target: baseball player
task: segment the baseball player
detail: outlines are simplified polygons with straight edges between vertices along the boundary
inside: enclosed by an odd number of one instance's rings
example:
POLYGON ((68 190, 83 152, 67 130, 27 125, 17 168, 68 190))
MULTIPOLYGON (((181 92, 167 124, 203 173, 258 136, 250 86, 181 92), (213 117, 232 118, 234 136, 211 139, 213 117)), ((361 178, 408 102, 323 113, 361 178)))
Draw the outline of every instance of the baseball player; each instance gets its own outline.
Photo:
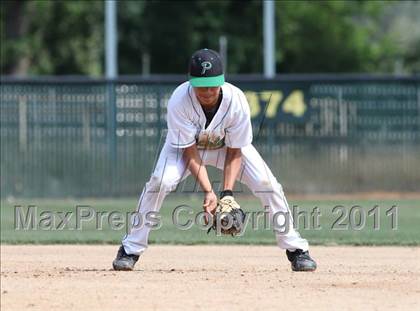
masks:
MULTIPOLYGON (((203 209, 213 215, 218 205, 239 207, 234 198, 233 188, 236 180, 246 184, 253 193, 269 211, 270 216, 282 211, 290 224, 287 232, 275 232, 278 246, 285 251, 293 271, 315 271, 316 263, 309 255, 308 244, 293 227, 293 220, 282 187, 258 152, 252 144, 252 130, 249 105, 243 92, 232 84, 225 82, 222 62, 218 53, 209 49, 195 51, 190 60, 189 71, 189 81, 183 83, 176 88, 168 102, 167 118, 168 132, 165 143, 150 179, 146 184, 138 202, 137 210, 142 216, 151 211, 158 212, 166 195, 175 189, 178 184, 190 174, 194 176, 204 192, 203 209), (210 165, 223 171, 223 189, 218 200, 205 168, 210 165)), ((139 257, 146 249, 151 228, 146 225, 139 228, 133 227, 123 240, 113 264, 114 270, 132 270, 139 257)))

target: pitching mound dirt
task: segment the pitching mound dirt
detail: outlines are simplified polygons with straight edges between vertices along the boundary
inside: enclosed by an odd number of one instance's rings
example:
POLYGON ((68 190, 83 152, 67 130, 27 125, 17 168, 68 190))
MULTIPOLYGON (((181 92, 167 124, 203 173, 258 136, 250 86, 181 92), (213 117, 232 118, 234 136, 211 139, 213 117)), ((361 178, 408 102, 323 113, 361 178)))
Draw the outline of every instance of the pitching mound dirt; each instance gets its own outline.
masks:
POLYGON ((312 273, 296 273, 291 271, 284 253, 275 247, 243 246, 152 246, 140 259, 134 272, 114 272, 110 268, 118 246, 82 245, 15 246, 3 245, 1 249, 1 310, 230 310, 373 310, 413 310, 420 305, 420 247, 311 247, 311 255, 318 261, 319 269, 312 273))

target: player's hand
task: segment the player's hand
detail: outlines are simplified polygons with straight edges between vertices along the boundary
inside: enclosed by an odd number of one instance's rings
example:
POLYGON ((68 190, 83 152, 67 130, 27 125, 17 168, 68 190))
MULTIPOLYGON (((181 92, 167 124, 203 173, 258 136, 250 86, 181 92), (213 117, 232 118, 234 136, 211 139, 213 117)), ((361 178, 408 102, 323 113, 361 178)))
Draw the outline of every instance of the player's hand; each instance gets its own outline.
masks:
MULTIPOLYGON (((206 192, 204 198, 203 207, 204 211, 210 214, 214 215, 214 214, 216 210, 218 199, 216 195, 213 191, 209 192, 206 192)), ((208 224, 208 219, 207 214, 205 218, 206 224, 208 224)))

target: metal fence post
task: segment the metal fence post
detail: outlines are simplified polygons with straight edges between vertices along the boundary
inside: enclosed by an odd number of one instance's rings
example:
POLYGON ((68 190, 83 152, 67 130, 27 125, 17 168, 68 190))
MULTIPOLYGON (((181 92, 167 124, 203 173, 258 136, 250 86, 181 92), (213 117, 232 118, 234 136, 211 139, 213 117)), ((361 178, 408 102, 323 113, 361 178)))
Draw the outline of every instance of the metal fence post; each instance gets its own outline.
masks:
POLYGON ((106 81, 107 103, 107 130, 108 152, 110 179, 108 186, 109 187, 108 194, 115 194, 115 184, 117 168, 117 157, 116 134, 116 83, 113 81, 106 81))

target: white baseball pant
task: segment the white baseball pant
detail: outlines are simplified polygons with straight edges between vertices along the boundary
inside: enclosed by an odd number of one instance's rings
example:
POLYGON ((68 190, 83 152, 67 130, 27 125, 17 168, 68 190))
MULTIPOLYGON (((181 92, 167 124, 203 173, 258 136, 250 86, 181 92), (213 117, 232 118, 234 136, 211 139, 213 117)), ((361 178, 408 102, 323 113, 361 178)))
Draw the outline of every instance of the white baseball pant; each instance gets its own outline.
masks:
MULTIPOLYGON (((299 234, 293 227, 293 223, 292 214, 290 210, 281 185, 274 176, 269 168, 253 145, 249 145, 246 147, 241 148, 242 158, 242 176, 238 176, 238 180, 247 185, 254 195, 260 198, 261 202, 264 207, 268 207, 271 216, 278 212, 289 216, 289 230, 285 233, 275 232, 277 243, 280 248, 293 251, 296 249, 308 250, 308 243, 305 239, 301 238, 299 234)), ((166 143, 162 149, 157 163, 153 173, 150 179, 146 184, 138 201, 137 211, 142 215, 146 215, 150 211, 158 212, 162 205, 163 201, 167 194, 174 190, 178 184, 190 174, 185 168, 185 164, 182 158, 182 149, 177 149, 170 146, 166 143)), ((148 245, 148 239, 151 228, 148 226, 134 226, 122 241, 125 251, 129 254, 134 254, 139 255, 145 251, 148 245)), ((205 166, 209 165, 217 168, 223 170, 226 152, 226 147, 215 150, 199 150, 200 155, 205 166)))

